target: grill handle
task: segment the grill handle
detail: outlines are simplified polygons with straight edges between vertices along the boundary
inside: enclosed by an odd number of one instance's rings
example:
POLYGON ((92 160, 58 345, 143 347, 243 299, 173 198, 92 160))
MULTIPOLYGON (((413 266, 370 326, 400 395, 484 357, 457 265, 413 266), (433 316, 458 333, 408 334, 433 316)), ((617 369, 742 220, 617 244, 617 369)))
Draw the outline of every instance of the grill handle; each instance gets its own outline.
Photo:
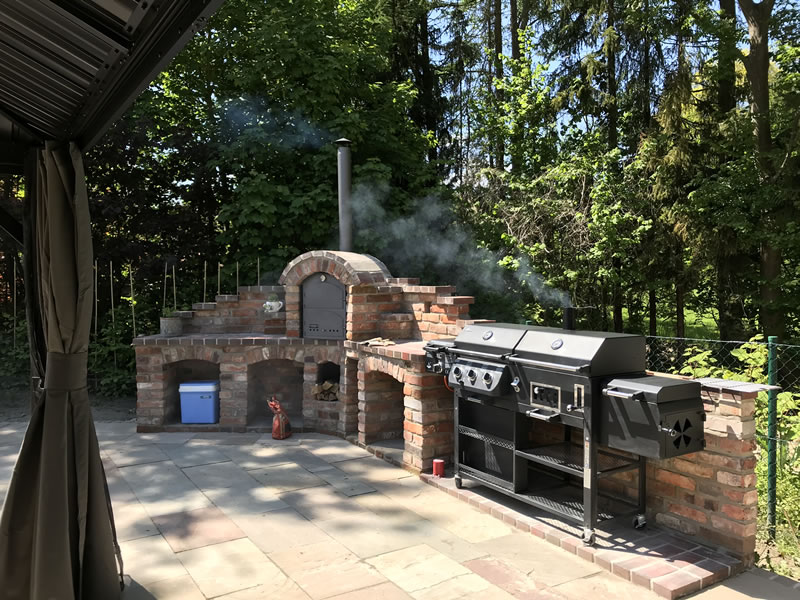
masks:
POLYGON ((625 392, 618 390, 614 388, 605 388, 602 393, 607 396, 612 397, 628 400, 641 401, 645 401, 645 396, 642 391, 630 392, 625 392))
POLYGON ((548 368, 558 370, 576 373, 582 373, 589 369, 590 365, 589 364, 577 365, 567 365, 543 361, 522 358, 512 354, 505 357, 511 362, 528 366, 548 368))
POLYGON ((470 350, 466 350, 457 348, 453 348, 448 350, 457 356, 465 355, 464 356, 495 361, 501 361, 504 355, 493 354, 470 350))

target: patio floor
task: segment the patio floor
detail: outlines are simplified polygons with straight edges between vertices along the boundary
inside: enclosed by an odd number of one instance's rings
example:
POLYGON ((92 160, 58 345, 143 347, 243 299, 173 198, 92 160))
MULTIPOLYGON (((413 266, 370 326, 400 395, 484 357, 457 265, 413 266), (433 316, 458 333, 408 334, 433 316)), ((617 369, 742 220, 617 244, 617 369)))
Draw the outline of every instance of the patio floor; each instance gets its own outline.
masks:
MULTIPOLYGON (((124 600, 283 599, 477 599, 584 600, 589 597, 647 600, 658 596, 544 540, 525 533, 339 438, 317 434, 297 434, 282 442, 260 434, 179 433, 135 434, 135 423, 97 423, 129 585, 124 600)), ((703 600, 778 599, 799 597, 794 586, 755 568, 694 596, 703 600)), ((0 495, 4 498, 25 423, 0 424, 0 495)))

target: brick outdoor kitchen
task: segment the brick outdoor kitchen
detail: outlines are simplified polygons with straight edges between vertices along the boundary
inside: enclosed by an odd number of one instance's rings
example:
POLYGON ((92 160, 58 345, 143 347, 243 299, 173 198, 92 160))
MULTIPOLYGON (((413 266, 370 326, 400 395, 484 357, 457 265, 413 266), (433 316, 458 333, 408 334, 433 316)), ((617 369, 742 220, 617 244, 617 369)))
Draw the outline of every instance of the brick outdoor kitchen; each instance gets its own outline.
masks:
MULTIPOLYGON (((481 322, 469 318, 470 296, 457 296, 452 286, 423 286, 414 278, 394 278, 380 261, 368 255, 334 251, 312 251, 289 262, 275 286, 244 286, 234 295, 217 296, 215 303, 195 304, 192 311, 182 312, 183 336, 140 336, 134 340, 137 366, 137 420, 139 432, 184 431, 271 432, 271 416, 266 400, 275 394, 288 412, 295 430, 324 432, 344 437, 368 449, 386 440, 402 440, 402 466, 418 472, 429 472, 434 458, 451 459, 453 451, 453 396, 438 374, 426 373, 423 346, 426 340, 455 337, 469 323, 481 322), (311 339, 303 336, 303 284, 319 274, 334 278, 345 290, 342 339, 311 339), (192 425, 180 423, 178 385, 184 381, 219 379, 220 416, 218 424, 192 425), (314 388, 327 380, 338 383, 338 400, 319 400, 314 388), (285 311, 265 314, 263 303, 273 293, 285 304, 285 311), (375 338, 391 339, 392 345, 373 345, 364 343, 375 338)), ((647 464, 647 508, 649 521, 734 555, 745 567, 753 564, 756 532, 755 419, 756 391, 722 385, 704 389, 706 450, 647 464)), ((635 473, 626 471, 603 481, 615 493, 634 497, 636 490, 635 473)))

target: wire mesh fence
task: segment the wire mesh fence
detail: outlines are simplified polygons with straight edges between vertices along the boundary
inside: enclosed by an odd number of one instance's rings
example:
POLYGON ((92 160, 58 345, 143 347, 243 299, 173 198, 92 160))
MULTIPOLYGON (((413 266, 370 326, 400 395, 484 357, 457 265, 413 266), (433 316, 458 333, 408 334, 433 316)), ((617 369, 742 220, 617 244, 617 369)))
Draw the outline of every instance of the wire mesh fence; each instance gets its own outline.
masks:
MULTIPOLYGON (((747 341, 726 341, 703 339, 648 336, 646 340, 647 348, 647 366, 649 370, 665 373, 681 374, 697 377, 720 377, 757 383, 767 383, 769 364, 769 344, 761 339, 755 339, 747 341)), ((775 344, 777 383, 785 392, 800 393, 800 345, 775 344)))

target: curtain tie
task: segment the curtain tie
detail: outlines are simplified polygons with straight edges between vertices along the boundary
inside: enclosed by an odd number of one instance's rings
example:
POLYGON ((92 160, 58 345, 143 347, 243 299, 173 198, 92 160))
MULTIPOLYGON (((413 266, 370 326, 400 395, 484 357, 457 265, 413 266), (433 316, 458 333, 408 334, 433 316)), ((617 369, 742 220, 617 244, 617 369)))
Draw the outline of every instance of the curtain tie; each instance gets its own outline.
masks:
POLYGON ((48 352, 44 385, 45 389, 52 390, 72 391, 87 388, 87 372, 88 352, 66 354, 57 352, 48 352))

